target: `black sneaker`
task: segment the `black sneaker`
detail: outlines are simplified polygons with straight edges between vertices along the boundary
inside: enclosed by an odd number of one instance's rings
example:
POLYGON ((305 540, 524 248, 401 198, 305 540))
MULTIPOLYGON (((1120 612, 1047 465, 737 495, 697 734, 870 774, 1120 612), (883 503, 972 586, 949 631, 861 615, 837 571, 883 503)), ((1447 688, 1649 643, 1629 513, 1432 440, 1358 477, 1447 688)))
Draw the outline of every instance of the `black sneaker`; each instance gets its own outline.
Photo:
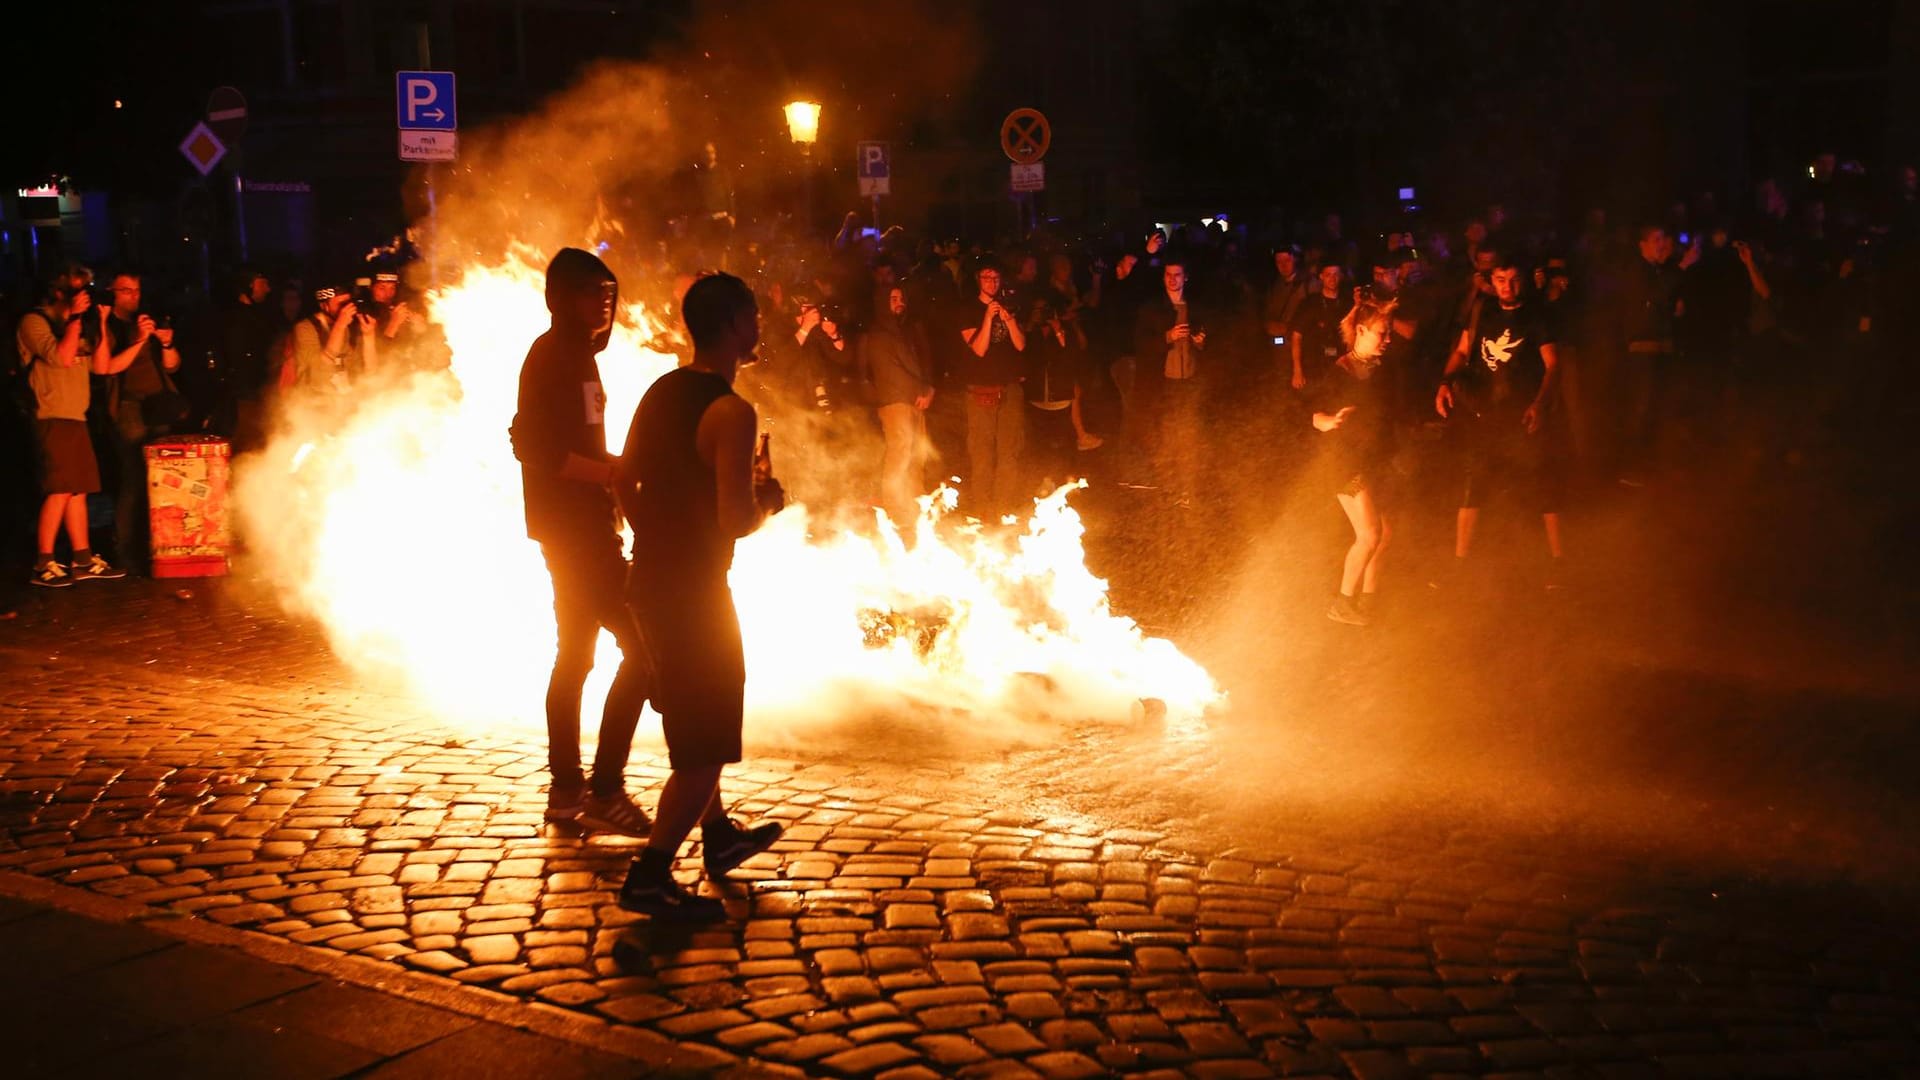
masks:
POLYGON ((1327 617, 1335 622, 1358 627, 1369 626, 1370 619, 1361 611, 1353 598, 1345 595, 1337 595, 1327 611, 1327 617))
POLYGON ((96 553, 85 563, 76 562, 71 565, 71 575, 73 581, 96 580, 115 580, 124 578, 128 575, 126 570, 113 566, 103 557, 96 553))
POLYGON ((727 917, 724 905, 719 900, 690 893, 669 875, 662 880, 644 881, 637 860, 629 871, 618 898, 618 904, 624 910, 649 916, 658 921, 676 923, 708 923, 722 921, 727 917))
POLYGON ((74 583, 73 578, 62 564, 56 561, 48 561, 37 566, 29 580, 31 585, 49 588, 60 588, 69 587, 74 583))
POLYGON ((589 794, 577 814, 577 823, 584 829, 595 832, 612 833, 635 837, 647 837, 651 829, 651 822, 645 811, 636 805, 623 790, 610 796, 589 794))
POLYGON ((745 830, 731 819, 727 819, 727 832, 716 840, 703 826, 703 863, 709 879, 719 881, 754 855, 768 850, 783 834, 784 826, 777 822, 768 822, 745 830))
POLYGON ((547 806, 543 816, 548 824, 568 824, 576 821, 586 804, 587 794, 584 784, 579 786, 556 784, 549 789, 547 806))

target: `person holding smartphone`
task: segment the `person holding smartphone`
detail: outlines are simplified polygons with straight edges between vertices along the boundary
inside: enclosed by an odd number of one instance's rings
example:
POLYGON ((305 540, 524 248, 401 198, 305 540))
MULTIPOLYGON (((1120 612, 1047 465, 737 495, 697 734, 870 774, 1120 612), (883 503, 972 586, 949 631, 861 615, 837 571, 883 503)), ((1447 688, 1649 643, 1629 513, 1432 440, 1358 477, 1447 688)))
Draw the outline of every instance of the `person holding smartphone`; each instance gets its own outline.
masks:
POLYGON ((1309 290, 1309 278, 1301 265, 1297 249, 1289 244, 1275 248, 1273 255, 1276 277, 1266 294, 1263 312, 1265 327, 1273 349, 1280 350, 1278 356, 1291 360, 1291 326, 1309 290))
POLYGON ((1004 514, 1019 512, 1024 485, 1022 466, 1026 433, 1023 382, 1027 338, 1021 319, 1003 305, 1001 270, 992 262, 983 262, 975 273, 976 300, 964 308, 965 323, 958 332, 967 350, 961 357, 960 380, 966 388, 967 447, 971 466, 968 501, 971 512, 982 521, 998 521, 1004 514))
POLYGON ((105 406, 112 421, 115 468, 112 480, 115 499, 115 554, 123 566, 138 566, 146 557, 147 510, 144 447, 154 437, 169 434, 187 419, 191 409, 172 378, 182 365, 170 320, 159 320, 142 311, 143 286, 141 274, 125 270, 111 278, 111 306, 103 309, 104 325, 94 370, 104 369, 105 406))
POLYGON ((1146 419, 1142 429, 1153 432, 1154 455, 1163 485, 1170 489, 1177 507, 1189 508, 1197 485, 1203 443, 1204 377, 1212 373, 1202 362, 1208 336, 1203 321, 1190 299, 1188 269, 1183 256, 1171 255, 1163 260, 1160 294, 1142 305, 1136 317, 1134 332, 1136 363, 1135 394, 1146 419))

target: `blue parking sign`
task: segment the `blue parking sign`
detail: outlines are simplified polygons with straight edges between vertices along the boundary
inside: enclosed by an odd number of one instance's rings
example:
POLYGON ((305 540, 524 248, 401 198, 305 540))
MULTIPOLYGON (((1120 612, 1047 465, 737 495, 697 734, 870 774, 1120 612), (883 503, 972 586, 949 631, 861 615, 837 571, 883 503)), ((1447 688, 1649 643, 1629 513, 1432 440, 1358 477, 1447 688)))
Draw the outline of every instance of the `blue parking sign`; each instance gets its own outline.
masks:
POLYGON ((865 179, 886 179, 890 177, 889 149, 887 142, 863 141, 857 145, 858 177, 865 179))
POLYGON ((398 128, 405 130, 453 131, 458 128, 455 95, 455 76, 453 72, 424 71, 398 71, 396 75, 396 104, 398 128))

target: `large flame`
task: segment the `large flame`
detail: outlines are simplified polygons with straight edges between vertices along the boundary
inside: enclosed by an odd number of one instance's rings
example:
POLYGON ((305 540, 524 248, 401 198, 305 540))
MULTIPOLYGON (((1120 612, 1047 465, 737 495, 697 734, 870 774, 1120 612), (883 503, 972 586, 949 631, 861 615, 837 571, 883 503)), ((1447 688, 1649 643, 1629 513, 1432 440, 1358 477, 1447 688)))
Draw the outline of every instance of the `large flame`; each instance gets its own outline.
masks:
MULTIPOLYGON (((518 469, 506 440, 525 348, 546 326, 540 254, 519 248, 502 264, 471 268, 429 299, 453 352, 450 371, 380 381, 360 391, 350 408, 316 408, 291 415, 266 452, 240 471, 240 501, 250 545, 293 609, 319 618, 337 652, 362 670, 383 672, 444 716, 471 724, 537 724, 552 651, 551 593, 537 547, 524 537, 518 469)), ((1169 719, 1189 723, 1222 697, 1203 667, 1109 608, 1106 583, 1085 568, 1082 525, 1066 487, 1037 502, 1024 530, 985 529, 955 516, 950 488, 923 499, 912 536, 903 538, 877 515, 868 528, 830 527, 796 504, 738 544, 732 579, 748 657, 749 733, 764 738, 804 722, 881 715, 969 716, 969 731, 1002 719, 1127 717, 1142 698, 1164 701, 1169 719)), ((644 389, 676 360, 643 347, 660 329, 638 305, 628 305, 601 360, 611 438, 617 443, 644 389)), ((588 699, 603 689, 617 652, 606 635, 588 699)))

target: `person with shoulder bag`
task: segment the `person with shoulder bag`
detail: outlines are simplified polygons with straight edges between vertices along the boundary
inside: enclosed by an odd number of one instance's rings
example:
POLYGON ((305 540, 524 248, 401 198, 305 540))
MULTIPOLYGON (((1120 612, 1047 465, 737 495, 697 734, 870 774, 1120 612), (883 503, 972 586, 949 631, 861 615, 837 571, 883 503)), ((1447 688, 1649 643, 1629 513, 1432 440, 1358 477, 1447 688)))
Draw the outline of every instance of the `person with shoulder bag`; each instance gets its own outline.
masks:
POLYGON ((121 272, 111 279, 111 306, 103 314, 104 329, 95 359, 95 371, 105 376, 115 464, 115 554, 124 565, 139 565, 145 558, 148 523, 145 445, 155 438, 180 432, 192 413, 191 403, 179 390, 173 376, 182 365, 170 319, 158 319, 142 310, 142 278, 134 272, 121 272))

